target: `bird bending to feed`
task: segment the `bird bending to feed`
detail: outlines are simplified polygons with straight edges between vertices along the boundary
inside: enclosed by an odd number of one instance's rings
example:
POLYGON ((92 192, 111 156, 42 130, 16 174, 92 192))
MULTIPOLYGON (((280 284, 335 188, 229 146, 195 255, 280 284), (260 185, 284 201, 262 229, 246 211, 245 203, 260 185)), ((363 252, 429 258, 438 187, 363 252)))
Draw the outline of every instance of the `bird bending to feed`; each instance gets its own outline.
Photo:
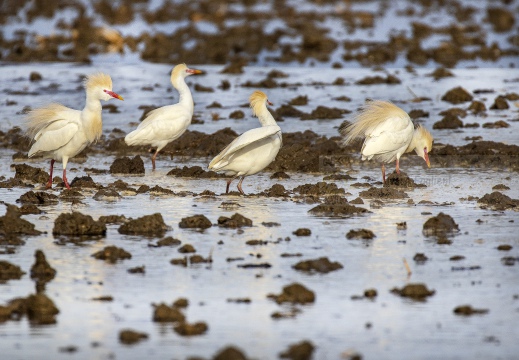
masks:
POLYGON ((428 154, 432 148, 433 138, 429 131, 420 125, 415 127, 408 114, 403 110, 392 103, 387 101, 374 100, 366 103, 355 117, 351 125, 348 126, 341 132, 344 136, 343 145, 347 145, 357 138, 365 138, 361 152, 362 156, 362 160, 375 158, 374 159, 382 162, 382 174, 384 184, 385 182, 385 168, 384 163, 389 163, 396 160, 396 172, 400 174, 399 164, 399 160, 402 154, 410 152, 414 150, 418 155, 424 159, 428 167, 430 167, 430 163, 428 154))
POLYGON ((28 156, 32 157, 38 155, 51 159, 50 170, 50 177, 46 187, 51 189, 54 161, 63 162, 63 181, 67 189, 71 189, 65 173, 69 158, 74 157, 102 135, 102 108, 100 100, 108 101, 113 98, 124 100, 121 96, 112 91, 112 81, 109 75, 102 73, 96 73, 87 77, 84 82, 86 93, 86 105, 82 111, 69 108, 57 103, 52 103, 46 106, 29 111, 24 120, 24 126, 26 130, 26 135, 35 141, 29 151, 28 156))
POLYGON ((231 182, 237 177, 241 177, 237 186, 239 191, 243 195, 242 183, 245 177, 259 172, 269 165, 276 157, 282 144, 282 135, 281 130, 267 108, 266 104, 273 105, 268 100, 266 95, 260 91, 256 91, 249 97, 250 105, 254 115, 258 117, 262 127, 252 129, 247 131, 234 140, 211 161, 208 168, 218 172, 223 172, 232 178, 227 181, 226 193, 228 193, 231 182))
POLYGON ((126 135, 125 140, 126 144, 131 146, 136 145, 149 145, 156 150, 151 158, 152 162, 152 169, 155 170, 156 166, 155 161, 158 153, 169 143, 177 139, 184 133, 191 122, 194 109, 194 104, 190 89, 185 82, 185 78, 190 75, 197 74, 201 74, 202 70, 192 69, 188 68, 185 64, 180 64, 175 66, 171 74, 171 82, 173 86, 179 93, 179 101, 177 104, 165 106, 158 108, 149 112, 146 117, 135 130, 126 135))

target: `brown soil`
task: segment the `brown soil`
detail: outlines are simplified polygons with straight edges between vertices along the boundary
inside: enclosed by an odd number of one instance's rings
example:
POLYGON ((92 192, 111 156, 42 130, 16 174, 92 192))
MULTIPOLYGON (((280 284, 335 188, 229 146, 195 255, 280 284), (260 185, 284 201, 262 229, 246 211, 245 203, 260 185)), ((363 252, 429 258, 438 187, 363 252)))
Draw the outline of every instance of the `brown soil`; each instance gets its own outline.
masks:
POLYGON ((159 213, 155 213, 155 214, 143 216, 137 219, 129 220, 120 226, 118 230, 119 233, 129 235, 142 235, 147 236, 162 237, 169 228, 164 222, 162 215, 159 213))
POLYGON ((185 244, 179 248, 178 251, 180 253, 195 253, 196 251, 196 250, 193 245, 189 244, 185 244))
POLYGON ((153 321, 158 322, 185 322, 185 316, 177 307, 173 306, 169 306, 163 303, 157 305, 153 305, 154 309, 153 316, 153 321))
POLYGON ((30 191, 20 196, 21 197, 16 201, 23 204, 46 205, 53 205, 58 203, 60 199, 56 195, 49 193, 41 191, 38 192, 30 191))
POLYGON ((98 220, 100 222, 106 224, 121 224, 127 221, 126 217, 123 215, 108 215, 106 216, 100 216, 98 220))
POLYGON ((458 104, 466 102, 474 100, 473 99, 473 97, 468 91, 461 87, 457 87, 448 91, 442 96, 441 100, 454 104, 458 104))
POLYGON ((167 237, 162 239, 156 242, 158 243, 154 244, 148 244, 149 247, 156 247, 173 246, 177 246, 181 244, 181 241, 170 236, 167 237))
POLYGON ((424 223, 423 228, 423 233, 427 236, 433 236, 444 235, 459 232, 459 228, 457 224, 456 224, 451 216, 440 212, 437 216, 430 218, 424 223))
POLYGON ((148 338, 148 334, 129 329, 124 329, 119 332, 119 341, 124 344, 126 345, 130 345, 135 344, 143 340, 149 339, 148 338))
POLYGON ((94 200, 103 201, 115 201, 123 197, 115 190, 113 189, 101 189, 95 194, 94 194, 93 198, 94 200))
POLYGON ((339 262, 332 262, 326 257, 322 257, 317 259, 309 260, 299 262, 292 267, 296 270, 311 273, 326 273, 344 268, 339 262))
POLYGON ((357 215, 366 213, 370 213, 370 211, 364 208, 351 205, 347 203, 343 204, 334 204, 324 203, 317 206, 309 210, 309 213, 316 215, 325 216, 346 216, 357 215))
POLYGON ((429 259, 425 254, 421 253, 416 253, 413 258, 414 261, 418 264, 423 264, 429 259))
POLYGON ((307 228, 300 228, 295 231, 291 233, 297 236, 310 236, 311 234, 311 230, 307 228))
POLYGON ((99 260, 103 260, 109 263, 114 264, 119 260, 131 259, 132 255, 128 252, 121 248, 114 246, 106 246, 104 249, 93 254, 91 256, 99 260))
POLYGON ((319 182, 315 184, 306 184, 298 186, 292 190, 302 195, 319 195, 340 194, 344 194, 345 192, 344 188, 338 188, 336 184, 334 183, 319 182))
POLYGON ((510 209, 515 211, 519 211, 519 199, 512 199, 506 195, 503 194, 497 191, 495 191, 489 194, 486 194, 478 200, 478 204, 485 209, 489 209, 499 211, 508 210, 510 209))
POLYGON ((174 168, 167 173, 168 176, 182 177, 191 178, 223 178, 226 176, 223 174, 219 174, 213 171, 205 171, 202 167, 198 166, 194 166, 190 167, 184 166, 182 169, 178 168, 174 168))
POLYGON ((4 260, 0 260, 0 284, 3 284, 10 280, 19 280, 26 272, 22 271, 20 267, 9 262, 4 260))
POLYGON ((47 182, 49 178, 49 174, 41 169, 24 164, 15 164, 15 174, 14 179, 27 180, 34 184, 43 184, 47 182))
POLYGON ((300 304, 313 303, 315 300, 315 293, 307 288, 301 284, 297 283, 293 283, 284 287, 282 293, 278 295, 272 294, 267 295, 267 297, 273 299, 276 303, 281 304, 287 302, 295 304, 300 304))
POLYGON ((199 228, 203 229, 210 228, 212 225, 211 221, 204 215, 200 214, 201 215, 196 215, 184 218, 182 218, 179 224, 180 229, 181 228, 199 228))
POLYGON ((8 238, 12 236, 16 237, 16 235, 38 235, 42 233, 35 229, 35 225, 26 220, 21 218, 21 214, 18 208, 14 205, 7 205, 7 209, 5 215, 0 218, 0 234, 8 238))
POLYGON ((191 324, 190 324, 186 322, 181 322, 173 328, 176 333, 182 336, 192 336, 201 335, 208 331, 208 325, 204 322, 198 322, 191 324))
POLYGON ((268 197, 288 197, 290 196, 288 192, 283 185, 279 184, 274 184, 271 188, 264 191, 263 194, 268 197))
POLYGON ((89 176, 84 176, 80 177, 76 177, 70 182, 70 186, 76 188, 94 189, 98 189, 102 187, 101 185, 95 183, 91 177, 89 176))
POLYGON ((435 294, 435 290, 428 290, 425 284, 418 283, 414 284, 409 284, 400 289, 396 288, 392 288, 391 292, 401 296, 410 298, 414 300, 422 301, 426 299, 426 298, 435 294))
POLYGON ((94 221, 90 215, 85 215, 78 212, 73 212, 71 213, 63 213, 58 216, 55 221, 52 233, 55 235, 82 236, 104 236, 107 230, 106 225, 98 221, 94 221))
POLYGON ((212 360, 247 360, 247 358, 245 354, 239 349, 233 346, 229 346, 219 351, 213 356, 212 360))
POLYGON ((463 123, 457 116, 448 114, 450 115, 448 115, 444 116, 440 121, 434 123, 433 125, 433 129, 455 129, 462 128, 464 124, 463 123))
POLYGON ((312 355, 315 347, 310 341, 305 340, 295 344, 290 345, 289 348, 279 354, 279 357, 283 359, 300 360, 308 360, 312 359, 312 355))
POLYGON ((392 173, 386 178, 386 181, 383 186, 386 187, 394 187, 417 188, 423 188, 427 187, 426 185, 422 184, 416 184, 413 179, 410 178, 406 173, 402 171, 401 170, 399 175, 398 173, 397 175, 396 171, 392 173))
POLYGON ((371 230, 365 229, 352 229, 346 234, 346 238, 349 239, 359 239, 370 240, 376 237, 376 236, 371 230))
POLYGON ((368 190, 360 191, 359 196, 363 198, 374 199, 404 199, 410 197, 406 193, 400 190, 389 187, 378 188, 374 187, 370 187, 368 190))
POLYGON ((469 316, 478 314, 479 315, 488 313, 490 311, 487 309, 476 309, 469 305, 460 305, 462 306, 457 306, 453 311, 455 315, 469 316))
POLYGON ((217 221, 218 222, 218 226, 228 228, 232 228, 249 227, 253 225, 253 221, 249 219, 238 213, 233 214, 230 218, 224 216, 220 216, 217 221))
POLYGON ((51 281, 55 276, 57 272, 55 269, 51 267, 49 263, 48 263, 44 254, 42 250, 36 250, 35 255, 35 262, 32 266, 30 271, 31 279, 36 279, 37 281, 45 283, 51 281))
POLYGON ((144 174, 145 172, 144 163, 140 156, 136 156, 132 159, 127 157, 119 158, 115 159, 110 168, 110 174, 144 174))

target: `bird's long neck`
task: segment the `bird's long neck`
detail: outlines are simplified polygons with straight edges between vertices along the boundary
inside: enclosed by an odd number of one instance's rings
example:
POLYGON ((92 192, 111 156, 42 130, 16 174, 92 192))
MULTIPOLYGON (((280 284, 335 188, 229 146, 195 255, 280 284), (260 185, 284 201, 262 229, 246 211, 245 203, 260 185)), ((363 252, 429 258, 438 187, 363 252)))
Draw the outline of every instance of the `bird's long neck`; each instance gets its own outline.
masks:
POLYGON ((83 125, 84 131, 88 140, 92 142, 100 138, 102 134, 102 119, 101 114, 102 108, 100 100, 96 97, 92 96, 87 93, 86 104, 81 114, 81 118, 83 125))
POLYGON ((172 84, 179 93, 179 103, 183 106, 193 111, 194 107, 193 99, 190 90, 183 77, 180 76, 175 79, 172 80, 172 84))
POLYGON ((276 121, 268 110, 266 106, 267 105, 264 105, 257 114, 257 116, 262 126, 264 126, 277 125, 276 121))
POLYGON ((418 145, 419 139, 420 137, 418 129, 415 129, 413 135, 412 139, 410 143, 405 152, 405 153, 412 152, 418 145))

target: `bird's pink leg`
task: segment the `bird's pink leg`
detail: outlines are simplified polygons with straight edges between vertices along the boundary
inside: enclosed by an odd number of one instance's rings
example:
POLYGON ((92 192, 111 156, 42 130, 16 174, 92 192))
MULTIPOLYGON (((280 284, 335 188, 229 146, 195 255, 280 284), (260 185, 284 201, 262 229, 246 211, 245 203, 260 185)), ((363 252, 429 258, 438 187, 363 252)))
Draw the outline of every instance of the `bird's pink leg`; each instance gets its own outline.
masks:
POLYGON ((397 157, 396 164, 396 170, 397 174, 400 174, 399 164, 399 160, 397 157))
POLYGON ((385 183, 385 178, 386 180, 385 175, 385 166, 383 163, 381 169, 382 171, 383 183, 385 183))
POLYGON ((246 176, 242 176, 237 186, 239 191, 242 195, 245 195, 244 190, 243 192, 242 185, 241 187, 243 181, 245 177, 246 176))
POLYGON ((229 191, 229 188, 231 183, 234 179, 235 178, 232 178, 228 180, 227 182, 226 191, 226 195, 229 191))
POLYGON ((47 190, 48 189, 52 187, 53 173, 53 167, 55 160, 51 159, 50 171, 50 175, 49 180, 46 185, 47 190))
POLYGON ((151 159, 152 161, 152 170, 155 170, 156 168, 155 162, 157 155, 159 151, 158 149, 154 154, 151 159))
POLYGON ((66 168, 64 168, 63 171, 63 179, 65 186, 67 189, 71 189, 71 188, 68 182, 66 175, 66 168))

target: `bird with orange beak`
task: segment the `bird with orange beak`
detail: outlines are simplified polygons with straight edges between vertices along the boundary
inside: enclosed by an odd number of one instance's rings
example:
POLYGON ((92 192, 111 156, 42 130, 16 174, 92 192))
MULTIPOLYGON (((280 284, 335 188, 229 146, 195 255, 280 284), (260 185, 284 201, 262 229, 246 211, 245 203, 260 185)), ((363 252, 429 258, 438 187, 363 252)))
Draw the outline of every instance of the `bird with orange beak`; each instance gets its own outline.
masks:
POLYGON ((63 162, 63 181, 66 188, 70 189, 66 174, 67 161, 81 152, 90 144, 100 138, 102 131, 101 100, 107 101, 113 98, 123 100, 121 96, 112 91, 112 81, 109 75, 102 73, 97 73, 86 77, 84 84, 86 92, 86 105, 82 111, 69 108, 57 103, 53 103, 30 111, 26 114, 23 125, 27 136, 35 141, 28 153, 28 157, 39 156, 51 159, 50 176, 45 188, 52 188, 53 172, 54 161, 63 162))
POLYGON ((173 86, 179 93, 179 101, 177 104, 164 106, 156 109, 149 112, 146 117, 135 130, 129 133, 125 138, 126 144, 131 146, 140 145, 150 145, 152 149, 156 149, 152 158, 152 169, 155 170, 156 166, 156 158, 159 152, 169 143, 180 137, 186 130, 191 123, 194 110, 194 104, 190 89, 184 80, 187 76, 204 73, 200 70, 188 68, 185 64, 180 64, 175 66, 171 74, 171 82, 173 86))
POLYGON ((396 173, 400 173, 399 160, 402 154, 414 151, 418 155, 424 159, 428 167, 430 167, 429 154, 432 148, 433 138, 429 131, 420 125, 415 126, 406 112, 392 103, 387 101, 376 100, 367 102, 356 115, 351 124, 341 131, 342 135, 344 136, 343 145, 347 145, 357 138, 365 138, 361 151, 362 160, 369 160, 374 159, 382 162, 382 174, 384 184, 385 182, 385 167, 384 163, 389 163, 396 160, 396 173))

